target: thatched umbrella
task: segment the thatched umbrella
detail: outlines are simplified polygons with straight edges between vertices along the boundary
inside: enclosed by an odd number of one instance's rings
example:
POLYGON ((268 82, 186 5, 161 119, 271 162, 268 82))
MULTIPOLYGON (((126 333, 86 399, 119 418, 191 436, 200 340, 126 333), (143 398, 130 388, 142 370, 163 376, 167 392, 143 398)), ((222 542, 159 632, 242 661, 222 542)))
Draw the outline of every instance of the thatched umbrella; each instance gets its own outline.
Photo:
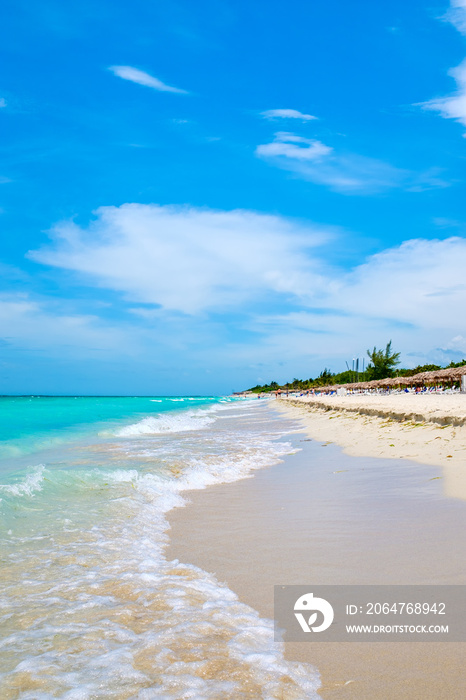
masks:
POLYGON ((392 379, 393 385, 396 386, 408 386, 412 385, 412 377, 400 376, 401 377, 396 377, 392 379))
POLYGON ((466 373, 466 365, 458 368, 451 368, 429 371, 419 373, 410 377, 413 384, 422 385, 437 383, 445 383, 459 381, 462 375, 466 373))
POLYGON ((365 390, 371 388, 372 384, 371 382, 366 381, 364 382, 360 382, 351 384, 346 386, 349 388, 360 390, 365 390))
POLYGON ((434 371, 422 372, 412 376, 411 379, 413 384, 419 385, 435 381, 435 376, 436 372, 434 371))
POLYGON ((441 383, 451 383, 461 381, 461 377, 466 374, 466 365, 456 368, 450 368, 438 370, 422 372, 411 376, 396 377, 338 385, 332 385, 315 388, 318 392, 327 392, 335 391, 340 388, 344 388, 348 390, 370 390, 380 388, 389 388, 397 386, 424 386, 428 384, 441 383))
POLYGON ((325 393, 336 390, 337 387, 333 385, 330 385, 326 386, 317 387, 316 390, 316 391, 325 392, 325 393))
POLYGON ((464 367, 449 368, 437 371, 436 373, 440 379, 449 381, 453 380, 454 381, 459 379, 464 374, 466 374, 466 366, 462 366, 464 367))
POLYGON ((460 380, 463 375, 466 375, 466 365, 456 368, 452 368, 452 377, 453 375, 456 381, 460 380))
POLYGON ((379 384, 379 380, 371 380, 365 383, 367 388, 370 389, 378 388, 379 384))
POLYGON ((413 380, 412 376, 405 376, 400 378, 402 381, 402 385, 409 386, 413 386, 413 380))
POLYGON ((450 368, 438 371, 438 376, 439 380, 443 383, 450 383, 452 386, 454 382, 460 382, 462 376, 466 374, 466 366, 461 366, 463 367, 450 368))

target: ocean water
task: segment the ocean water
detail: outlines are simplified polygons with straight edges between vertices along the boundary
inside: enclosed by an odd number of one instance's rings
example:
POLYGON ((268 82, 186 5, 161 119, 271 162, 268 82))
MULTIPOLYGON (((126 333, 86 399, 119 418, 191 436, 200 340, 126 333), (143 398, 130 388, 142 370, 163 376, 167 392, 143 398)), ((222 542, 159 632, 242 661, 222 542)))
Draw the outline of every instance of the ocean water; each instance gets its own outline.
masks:
POLYGON ((282 644, 273 641, 273 623, 238 600, 236 594, 202 569, 165 558, 165 548, 169 535, 166 513, 186 503, 184 492, 252 476, 254 470, 270 466, 291 450, 287 437, 291 429, 263 401, 208 397, 6 397, 0 399, 0 526, 1 530, 0 579, 0 696, 2 700, 95 699, 229 699, 254 698, 293 700, 317 697, 318 674, 311 666, 284 660, 282 644))

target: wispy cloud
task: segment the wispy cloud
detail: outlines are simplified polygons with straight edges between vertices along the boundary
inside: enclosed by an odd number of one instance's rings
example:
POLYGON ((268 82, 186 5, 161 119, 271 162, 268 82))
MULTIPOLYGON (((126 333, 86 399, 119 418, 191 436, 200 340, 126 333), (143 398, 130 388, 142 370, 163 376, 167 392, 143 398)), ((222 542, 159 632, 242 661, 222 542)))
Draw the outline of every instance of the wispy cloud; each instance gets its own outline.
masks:
POLYGON ((1 97, 0 100, 0 108, 3 108, 7 106, 7 103, 5 98, 1 97))
POLYGON ((433 224, 440 228, 458 228, 462 227, 461 222, 457 220, 445 217, 433 217, 433 224))
POLYGON ((299 302, 305 308, 321 309, 345 315, 396 320, 409 324, 457 325, 466 301, 464 274, 466 263, 466 238, 456 236, 443 240, 414 239, 372 255, 349 271, 330 267, 323 247, 334 244, 336 230, 245 210, 222 211, 184 207, 126 204, 119 207, 103 207, 89 229, 84 229, 71 222, 60 223, 51 232, 51 245, 29 254, 32 259, 48 265, 74 271, 90 284, 120 292, 129 300, 168 310, 194 314, 227 309, 262 298, 264 294, 277 294, 299 302))
POLYGON ((98 210, 98 217, 89 233, 70 222, 60 223, 51 231, 52 245, 30 254, 33 259, 49 265, 75 271, 98 286, 121 292, 128 301, 160 306, 166 310, 198 315, 212 309, 222 310, 234 308, 272 293, 301 295, 322 282, 302 253, 328 241, 335 234, 330 227, 305 225, 275 216, 240 210, 229 212, 180 207, 128 204, 120 207, 105 207, 98 210))
POLYGON ((272 109, 261 112, 261 116, 266 119, 270 120, 281 119, 297 119, 303 121, 317 120, 315 116, 308 114, 303 113, 297 110, 291 109, 272 109))
POLYGON ((288 132, 279 132, 275 134, 274 141, 268 144, 259 145, 256 150, 256 155, 264 157, 275 157, 282 156, 293 159, 308 161, 312 161, 321 160, 323 156, 330 154, 332 149, 321 142, 317 140, 308 139, 288 132))
MULTIPOLYGON (((458 236, 442 240, 414 239, 372 255, 349 270, 328 264, 328 248, 335 244, 335 231, 287 219, 245 211, 227 211, 135 204, 100 209, 94 222, 86 229, 67 221, 53 228, 50 245, 29 255, 38 262, 75 273, 77 280, 98 290, 104 289, 118 292, 132 318, 145 330, 130 333, 135 343, 158 348, 160 334, 185 350, 192 344, 197 353, 201 337, 204 350, 207 336, 212 353, 234 363, 256 361, 258 355, 271 367, 286 364, 290 373, 299 371, 300 363, 308 367, 310 354, 344 367, 343 357, 393 337, 397 349, 411 351, 413 347, 449 348, 460 333, 466 298, 466 239, 458 236), (229 348, 223 336, 216 337, 222 316, 227 327, 238 317, 249 336, 243 344, 240 338, 229 348)), ((53 315, 26 299, 17 298, 0 302, 0 319, 8 334, 20 339, 50 336, 54 343, 70 342, 104 349, 113 343, 124 343, 116 332, 90 316, 53 315)))
POLYGON ((366 315, 399 321, 426 328, 430 326, 455 328, 459 325, 455 317, 461 305, 466 303, 466 286, 462 269, 466 262, 466 239, 461 237, 451 237, 444 240, 413 239, 373 255, 344 277, 338 290, 339 308, 366 315))
POLYGON ((325 185, 338 192, 352 194, 366 194, 381 191, 404 184, 410 174, 381 161, 351 153, 343 154, 336 153, 333 148, 317 140, 308 139, 288 132, 278 132, 271 143, 259 145, 255 152, 257 156, 282 169, 292 172, 297 176, 315 183, 325 185))
POLYGON ((188 91, 165 84, 157 78, 145 72, 130 66, 110 66, 109 70, 114 73, 117 77, 145 86, 152 88, 159 91, 181 94, 189 94, 188 91))
POLYGON ((445 240, 412 240, 372 256, 349 271, 334 270, 328 275, 324 292, 320 298, 312 290, 307 301, 310 308, 276 315, 262 315, 254 318, 252 326, 263 331, 266 341, 266 348, 273 348, 275 355, 286 359, 290 376, 296 376, 298 365, 307 366, 298 349, 306 346, 320 360, 321 367, 330 365, 334 371, 344 368, 344 361, 374 344, 382 345, 390 336, 404 355, 409 366, 432 361, 448 362, 466 351, 466 341, 459 321, 466 298, 463 267, 466 263, 466 238, 453 237, 445 240), (430 349, 424 357, 422 353, 411 353, 412 357, 406 358, 413 348, 430 349), (444 347, 441 352, 434 349, 444 347))
POLYGON ((449 9, 443 18, 447 21, 451 23, 462 33, 466 35, 466 0, 451 0, 449 9))
MULTIPOLYGON (((442 117, 448 119, 453 119, 466 127, 466 58, 460 65, 450 70, 448 74, 454 78, 457 88, 455 92, 444 97, 435 98, 419 104, 423 109, 439 112, 442 117)), ((466 0, 451 0, 450 8, 446 14, 442 18, 455 26, 462 34, 466 35, 466 0)))
POLYGON ((458 66, 450 70, 449 73, 455 80, 457 84, 457 91, 449 96, 436 98, 420 104, 424 109, 439 112, 443 118, 454 119, 466 127, 466 59, 458 66))
POLYGON ((442 178, 441 176, 444 170, 440 168, 432 167, 424 171, 417 174, 412 173, 408 173, 405 185, 405 190, 412 192, 422 192, 434 189, 442 189, 450 186, 451 182, 442 178))
POLYGON ((98 355, 105 351, 114 353, 119 351, 124 354, 132 344, 121 326, 111 325, 94 315, 57 312, 55 299, 36 300, 23 293, 9 294, 3 293, 0 297, 0 319, 3 339, 9 344, 49 351, 61 356, 65 347, 67 355, 75 355, 85 352, 87 356, 93 356, 94 351, 98 355))

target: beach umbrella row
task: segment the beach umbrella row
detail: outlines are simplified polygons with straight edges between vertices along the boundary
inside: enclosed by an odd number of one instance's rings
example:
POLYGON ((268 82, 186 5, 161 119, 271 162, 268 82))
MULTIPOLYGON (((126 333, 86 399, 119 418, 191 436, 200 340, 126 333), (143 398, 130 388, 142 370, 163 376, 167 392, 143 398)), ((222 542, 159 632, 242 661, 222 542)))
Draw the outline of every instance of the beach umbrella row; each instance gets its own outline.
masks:
POLYGON ((455 382, 460 381, 462 376, 466 374, 466 365, 455 368, 451 368, 422 372, 411 376, 395 377, 377 380, 338 385, 332 385, 321 387, 317 390, 324 393, 335 391, 340 388, 355 390, 362 390, 383 388, 416 386, 424 386, 430 384, 451 384, 455 382))

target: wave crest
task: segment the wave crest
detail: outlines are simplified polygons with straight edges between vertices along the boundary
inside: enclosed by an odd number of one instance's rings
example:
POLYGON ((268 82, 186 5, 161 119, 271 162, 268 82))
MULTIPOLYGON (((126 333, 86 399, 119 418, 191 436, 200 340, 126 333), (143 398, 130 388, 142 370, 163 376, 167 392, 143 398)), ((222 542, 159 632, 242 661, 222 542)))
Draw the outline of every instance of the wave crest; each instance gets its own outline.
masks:
POLYGON ((0 484, 0 493, 4 493, 9 495, 18 497, 25 496, 32 496, 34 492, 41 491, 42 489, 42 484, 44 477, 45 466, 43 464, 36 466, 32 472, 20 482, 12 484, 0 484))
POLYGON ((116 432, 117 437, 135 437, 165 433, 172 433, 199 430, 214 422, 215 418, 210 415, 205 411, 200 412, 192 411, 187 411, 177 414, 170 413, 153 416, 149 416, 135 423, 128 425, 116 432))

